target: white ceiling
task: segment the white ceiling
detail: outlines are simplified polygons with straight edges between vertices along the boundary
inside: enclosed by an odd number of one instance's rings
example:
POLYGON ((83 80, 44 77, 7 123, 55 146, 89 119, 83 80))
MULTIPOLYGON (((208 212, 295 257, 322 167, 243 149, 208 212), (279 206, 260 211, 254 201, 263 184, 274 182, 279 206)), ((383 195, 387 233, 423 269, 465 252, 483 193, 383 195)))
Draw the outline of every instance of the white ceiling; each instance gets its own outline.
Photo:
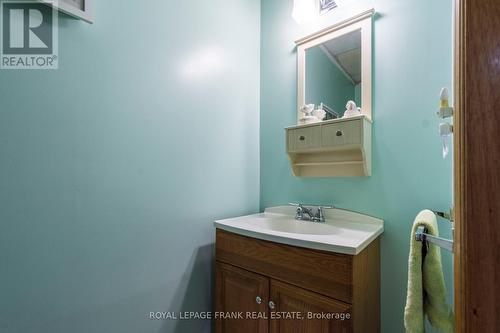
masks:
POLYGON ((332 62, 340 68, 348 78, 356 84, 361 83, 361 31, 358 30, 326 42, 321 45, 322 50, 326 53, 332 62))

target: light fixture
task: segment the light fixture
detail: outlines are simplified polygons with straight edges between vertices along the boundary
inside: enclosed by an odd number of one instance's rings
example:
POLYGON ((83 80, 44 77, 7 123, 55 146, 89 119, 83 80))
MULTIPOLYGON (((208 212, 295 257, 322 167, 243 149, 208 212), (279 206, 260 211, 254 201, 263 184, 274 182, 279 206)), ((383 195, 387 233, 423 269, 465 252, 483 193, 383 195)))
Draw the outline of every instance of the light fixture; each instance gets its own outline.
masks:
POLYGON ((292 13, 292 17, 297 23, 301 24, 309 22, 318 16, 318 8, 317 6, 318 0, 294 0, 294 4, 292 13))
POLYGON ((319 10, 321 15, 323 15, 337 8, 338 4, 337 4, 339 0, 320 0, 319 3, 319 10))

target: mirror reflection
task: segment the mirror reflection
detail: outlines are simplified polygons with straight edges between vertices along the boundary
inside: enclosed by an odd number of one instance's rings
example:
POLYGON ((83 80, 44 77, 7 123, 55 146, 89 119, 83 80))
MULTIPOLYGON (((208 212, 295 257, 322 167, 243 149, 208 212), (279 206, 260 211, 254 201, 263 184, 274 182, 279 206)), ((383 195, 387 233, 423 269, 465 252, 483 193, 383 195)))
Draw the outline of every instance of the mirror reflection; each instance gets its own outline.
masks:
POLYGON ((327 115, 325 119, 331 119, 342 117, 346 109, 346 104, 350 101, 354 101, 357 107, 362 108, 361 101, 361 81, 362 77, 361 58, 361 29, 330 40, 324 43, 306 50, 305 65, 305 100, 306 104, 313 104, 318 108, 324 109, 327 115))

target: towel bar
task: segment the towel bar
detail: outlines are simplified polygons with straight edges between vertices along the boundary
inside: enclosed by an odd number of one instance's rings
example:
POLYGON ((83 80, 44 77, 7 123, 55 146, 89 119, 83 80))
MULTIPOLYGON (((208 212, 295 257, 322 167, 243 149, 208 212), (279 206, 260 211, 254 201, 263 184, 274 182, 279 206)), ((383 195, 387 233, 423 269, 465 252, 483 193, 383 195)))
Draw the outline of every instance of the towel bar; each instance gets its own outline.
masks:
POLYGON ((451 252, 453 252, 453 241, 439 237, 428 234, 426 228, 423 226, 418 226, 415 235, 415 239, 418 241, 425 243, 426 242, 434 244, 451 252))
POLYGON ((447 220, 452 223, 454 222, 453 214, 454 216, 453 208, 452 208, 448 211, 450 212, 433 211, 435 215, 442 218, 447 220))

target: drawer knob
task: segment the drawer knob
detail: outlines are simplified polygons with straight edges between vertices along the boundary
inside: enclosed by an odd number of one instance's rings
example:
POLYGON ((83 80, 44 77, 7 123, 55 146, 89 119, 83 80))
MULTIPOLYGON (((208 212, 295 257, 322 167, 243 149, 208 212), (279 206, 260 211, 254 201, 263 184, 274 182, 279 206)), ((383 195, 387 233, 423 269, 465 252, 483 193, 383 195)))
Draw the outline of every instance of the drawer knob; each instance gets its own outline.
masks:
POLYGON ((275 309, 275 303, 273 301, 269 301, 269 303, 268 304, 270 309, 275 309))
POLYGON ((256 303, 260 305, 262 302, 262 301, 261 297, 257 296, 256 299, 256 303))
POLYGON ((299 135, 299 140, 301 141, 305 141, 306 137, 305 139, 305 136, 301 135, 300 137, 299 135))
POLYGON ((336 136, 339 137, 343 135, 343 132, 340 130, 339 129, 336 133, 336 136))

